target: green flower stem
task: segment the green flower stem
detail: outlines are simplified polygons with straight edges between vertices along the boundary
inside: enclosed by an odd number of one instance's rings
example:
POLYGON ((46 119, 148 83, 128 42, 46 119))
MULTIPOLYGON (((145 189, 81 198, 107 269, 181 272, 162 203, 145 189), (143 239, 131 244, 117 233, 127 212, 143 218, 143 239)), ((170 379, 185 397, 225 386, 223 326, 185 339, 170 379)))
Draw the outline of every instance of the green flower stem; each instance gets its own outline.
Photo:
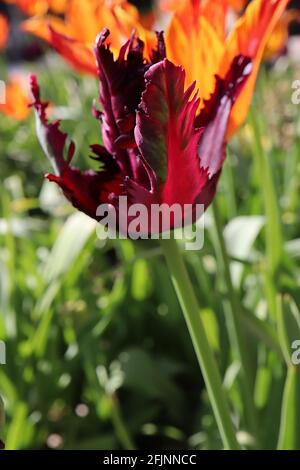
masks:
POLYGON ((222 266, 226 289, 230 306, 232 335, 241 367, 240 373, 242 393, 244 405, 245 418, 248 425, 253 434, 257 437, 257 425, 256 412, 252 390, 250 377, 251 377, 249 360, 249 356, 247 352, 246 341, 242 324, 242 314, 241 310, 232 281, 230 269, 230 264, 223 233, 220 214, 217 200, 215 200, 212 205, 216 232, 216 238, 218 253, 222 266))
POLYGON ((232 450, 239 449, 232 421, 231 420, 229 406, 226 399, 217 365, 209 344, 201 318, 198 304, 182 255, 175 239, 173 238, 167 240, 161 240, 161 244, 168 266, 177 296, 182 308, 188 328, 198 360, 204 379, 209 397, 221 436, 225 448, 232 450))
POLYGON ((117 437, 121 445, 124 450, 136 450, 136 448, 132 438, 123 420, 121 412, 119 403, 116 395, 113 394, 109 396, 111 407, 111 411, 112 421, 115 431, 117 437))

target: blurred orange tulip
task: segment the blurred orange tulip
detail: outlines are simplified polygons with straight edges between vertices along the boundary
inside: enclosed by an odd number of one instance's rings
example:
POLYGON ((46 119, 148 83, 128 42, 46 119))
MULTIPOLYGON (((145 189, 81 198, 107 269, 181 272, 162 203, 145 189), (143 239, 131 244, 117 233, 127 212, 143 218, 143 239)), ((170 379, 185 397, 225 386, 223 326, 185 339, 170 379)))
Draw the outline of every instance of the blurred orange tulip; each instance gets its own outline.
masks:
MULTIPOLYGON (((174 9, 166 34, 167 56, 173 63, 184 66, 187 85, 196 80, 196 86, 200 90, 201 106, 211 95, 215 86, 215 75, 225 76, 234 57, 240 54, 251 57, 253 64, 253 70, 247 84, 232 110, 228 134, 229 138, 244 121, 247 115, 258 72, 265 50, 273 32, 280 22, 289 0, 252 0, 242 15, 238 18, 233 26, 231 33, 227 36, 228 16, 229 7, 239 8, 246 4, 245 0, 241 1, 223 0, 178 0, 176 4, 171 0, 167 0, 169 4, 163 3, 163 8, 174 9)), ((136 8, 125 0, 69 0, 64 19, 49 15, 44 15, 27 20, 24 25, 24 29, 43 38, 55 47, 58 52, 78 70, 96 75, 96 67, 92 47, 96 36, 105 26, 111 31, 110 44, 113 52, 119 49, 120 45, 136 30, 138 35, 146 44, 146 49, 151 53, 154 36, 152 32, 141 24, 141 18, 136 8)))
POLYGON ((17 5, 23 12, 30 16, 35 15, 43 14, 50 10, 54 12, 59 14, 64 12, 67 6, 68 0, 5 0, 6 3, 13 4, 17 5))
MULTIPOLYGON (((275 57, 279 55, 284 49, 288 41, 289 35, 289 25, 293 22, 300 22, 300 12, 295 9, 288 9, 283 15, 277 24, 270 37, 267 43, 264 54, 264 60, 271 60, 275 57)), ((227 0, 228 5, 232 8, 237 12, 239 12, 250 2, 247 0, 227 0)))
POLYGON ((0 112, 16 120, 22 120, 26 119, 30 111, 29 108, 29 99, 27 94, 23 86, 22 78, 18 76, 12 76, 6 87, 5 98, 6 104, 0 104, 0 112))
POLYGON ((267 44, 264 54, 264 60, 270 60, 277 56, 283 51, 288 41, 289 35, 289 25, 293 22, 300 22, 300 12, 295 9, 291 9, 286 11, 278 23, 273 32, 267 44))
MULTIPOLYGON (((284 14, 279 21, 272 33, 268 41, 265 49, 264 56, 263 56, 265 60, 270 60, 279 55, 284 49, 288 41, 289 35, 289 25, 293 22, 300 22, 300 12, 295 9, 288 9, 284 14)), ((248 0, 227 0, 228 5, 229 5, 237 12, 239 12, 249 3, 248 0)))
POLYGON ((139 13, 136 7, 124 0, 70 0, 66 10, 64 19, 59 18, 52 15, 46 15, 29 19, 23 25, 23 29, 38 36, 47 41, 68 61, 79 71, 96 74, 96 66, 92 48, 98 33, 105 27, 111 31, 110 42, 112 51, 118 50, 125 40, 129 38, 134 29, 142 40, 148 45, 150 51, 155 39, 155 35, 151 32, 143 27, 140 21, 139 13))
POLYGON ((247 115, 257 76, 266 45, 284 12, 289 0, 253 0, 249 5, 243 15, 236 21, 230 34, 226 36, 224 26, 226 18, 226 9, 224 10, 224 4, 228 5, 227 0, 215 0, 215 24, 219 21, 220 26, 218 31, 213 27, 209 17, 202 13, 199 0, 184 0, 172 18, 166 37, 168 58, 175 63, 181 65, 186 69, 187 86, 195 79, 200 92, 202 103, 211 96, 215 86, 215 75, 225 76, 234 57, 240 54, 250 57, 253 62, 253 70, 247 84, 238 99, 232 111, 228 133, 228 138, 237 130, 244 121, 247 115))
POLYGON ((0 14, 0 50, 4 49, 6 45, 8 37, 9 31, 9 27, 7 19, 5 16, 0 14))

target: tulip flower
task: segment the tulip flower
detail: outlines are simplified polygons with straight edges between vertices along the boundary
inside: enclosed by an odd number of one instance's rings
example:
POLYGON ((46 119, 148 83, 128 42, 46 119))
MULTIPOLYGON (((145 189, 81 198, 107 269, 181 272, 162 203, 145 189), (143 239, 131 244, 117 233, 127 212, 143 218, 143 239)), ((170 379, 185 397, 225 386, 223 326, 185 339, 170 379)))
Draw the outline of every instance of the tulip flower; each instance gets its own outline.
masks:
MULTIPOLYGON (((156 234, 165 230, 164 221, 153 227, 151 217, 153 206, 194 206, 201 204, 205 208, 212 202, 225 157, 226 137, 231 109, 246 85, 252 66, 250 59, 240 55, 234 58, 224 79, 217 77, 215 91, 199 112, 199 99, 195 90, 195 82, 185 88, 185 70, 167 59, 163 35, 157 34, 157 46, 148 60, 144 55, 144 43, 134 35, 121 47, 117 59, 113 56, 108 43, 109 30, 104 30, 98 37, 95 49, 100 87, 101 112, 94 107, 94 116, 102 121, 102 136, 103 146, 98 143, 91 145, 92 152, 101 165, 100 171, 82 171, 70 164, 76 150, 74 143, 67 143, 67 135, 61 131, 59 122, 49 122, 47 115, 47 103, 41 100, 39 87, 36 78, 32 76, 31 85, 39 138, 43 148, 55 168, 55 173, 46 176, 49 180, 58 184, 74 207, 103 223, 97 208, 103 205, 113 207, 119 216, 117 229, 123 234, 132 235, 130 210, 135 204, 146 209, 146 217, 135 226, 139 236, 156 234), (129 205, 128 211, 124 213, 121 201, 125 197, 129 205)), ((218 369, 204 329, 195 296, 175 241, 171 238, 161 242, 184 313, 202 371, 225 448, 238 449, 238 444, 218 369)), ((185 220, 183 210, 183 219, 174 214, 166 231, 190 222, 185 220)))
POLYGON ((5 48, 7 42, 9 31, 9 27, 7 19, 5 16, 0 14, 0 51, 5 48))
MULTIPOLYGON (((273 31, 280 19, 287 5, 290 0, 253 0, 235 24, 229 35, 221 37, 211 25, 207 17, 199 13, 199 3, 191 0, 184 0, 179 10, 175 12, 170 24, 166 37, 167 50, 170 58, 175 64, 181 64, 187 72, 187 85, 195 80, 200 91, 202 100, 208 99, 214 88, 214 78, 216 74, 224 78, 233 59, 236 55, 240 54, 250 57, 253 62, 253 70, 245 88, 240 95, 231 114, 228 130, 228 137, 232 136, 235 131, 239 128, 246 118, 263 54, 268 41, 273 31)), ((222 19, 224 13, 222 9, 222 19)))
POLYGON ((28 95, 24 87, 22 78, 17 75, 11 77, 6 85, 5 90, 5 103, 0 104, 0 112, 11 118, 16 120, 21 121, 26 119, 29 113, 29 100, 28 95))
MULTIPOLYGON (((134 36, 124 44, 115 60, 107 42, 109 31, 105 30, 99 35, 95 51, 98 67, 102 113, 94 110, 94 114, 102 121, 102 138, 104 147, 97 143, 90 146, 102 166, 101 171, 82 171, 70 165, 75 149, 73 142, 66 150, 66 135, 59 130, 59 123, 49 123, 46 114, 47 104, 42 102, 36 79, 32 79, 33 104, 39 123, 41 141, 56 169, 56 174, 51 174, 46 177, 60 186, 68 200, 78 209, 97 219, 97 207, 103 204, 111 204, 119 212, 119 196, 126 196, 130 204, 143 204, 150 211, 152 204, 180 204, 203 204, 206 208, 212 201, 225 157, 226 134, 231 109, 241 92, 251 69, 250 59, 240 56, 235 57, 224 79, 217 78, 215 91, 198 114, 199 104, 194 82, 185 91, 185 73, 182 67, 176 66, 165 57, 165 47, 162 33, 158 34, 157 47, 148 61, 144 56, 144 43, 134 36)), ((173 226, 179 226, 185 220, 173 220, 173 226)))

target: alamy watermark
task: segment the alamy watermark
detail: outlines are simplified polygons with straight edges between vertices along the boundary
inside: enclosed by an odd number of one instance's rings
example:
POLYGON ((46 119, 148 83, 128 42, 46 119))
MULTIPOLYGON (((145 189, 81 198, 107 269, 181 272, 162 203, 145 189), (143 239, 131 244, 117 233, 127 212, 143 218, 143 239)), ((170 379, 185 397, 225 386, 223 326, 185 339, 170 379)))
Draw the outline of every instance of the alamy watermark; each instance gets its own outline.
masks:
POLYGON ((293 365, 300 365, 300 340, 294 340, 292 344, 291 343, 291 347, 293 351, 291 358, 291 361, 293 365))
POLYGON ((291 100, 294 105, 299 105, 300 103, 300 80, 294 80, 292 84, 292 89, 294 90, 291 97, 291 100))
POLYGON ((143 240, 150 239, 154 240, 175 238, 184 242, 185 249, 190 251, 202 249, 204 244, 204 214, 205 206, 202 204, 183 204, 175 203, 170 205, 165 203, 159 204, 128 204, 127 196, 120 196, 118 199, 117 209, 111 204, 101 204, 97 209, 96 214, 101 223, 97 228, 97 235, 100 240, 115 239, 130 239, 134 240, 143 239, 143 240))
POLYGON ((4 81, 0 80, 0 104, 6 104, 6 85, 4 81))
POLYGON ((0 341, 0 365, 5 365, 6 363, 6 346, 4 342, 5 341, 0 341))

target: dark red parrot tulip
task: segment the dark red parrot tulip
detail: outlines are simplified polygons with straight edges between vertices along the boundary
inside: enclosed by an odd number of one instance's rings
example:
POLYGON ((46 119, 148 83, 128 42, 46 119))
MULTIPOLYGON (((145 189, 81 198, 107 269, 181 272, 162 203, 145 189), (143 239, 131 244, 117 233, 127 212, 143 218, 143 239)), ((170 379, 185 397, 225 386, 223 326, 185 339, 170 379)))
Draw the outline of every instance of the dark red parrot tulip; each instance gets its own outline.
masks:
MULTIPOLYGON (((99 74, 101 113, 94 108, 94 115, 101 120, 103 144, 90 145, 95 157, 101 164, 100 171, 82 171, 70 165, 76 147, 72 143, 66 148, 67 136, 59 130, 59 122, 49 123, 46 114, 47 103, 42 103, 36 79, 32 76, 31 85, 42 146, 52 161, 56 170, 54 174, 47 175, 48 179, 57 183, 74 207, 101 221, 97 208, 104 204, 109 205, 126 221, 117 227, 122 231, 126 231, 131 218, 130 214, 119 214, 124 210, 119 198, 126 195, 129 209, 134 204, 143 205, 148 211, 147 226, 140 228, 142 232, 154 232, 163 230, 161 225, 155 227, 151 225, 151 205, 191 205, 194 209, 197 204, 203 204, 205 208, 212 202, 225 157, 227 131, 231 110, 251 71, 251 61, 245 56, 236 56, 224 80, 216 77, 216 90, 199 113, 199 100, 195 91, 195 83, 185 90, 185 73, 181 66, 176 66, 166 58, 165 44, 162 33, 157 34, 157 46, 149 60, 144 59, 144 43, 134 36, 121 48, 118 58, 114 59, 107 40, 110 31, 104 30, 98 37, 95 50, 99 74)), ((170 229, 186 223, 185 215, 178 218, 174 214, 170 229)), ((197 217, 193 209, 193 220, 197 217)))

